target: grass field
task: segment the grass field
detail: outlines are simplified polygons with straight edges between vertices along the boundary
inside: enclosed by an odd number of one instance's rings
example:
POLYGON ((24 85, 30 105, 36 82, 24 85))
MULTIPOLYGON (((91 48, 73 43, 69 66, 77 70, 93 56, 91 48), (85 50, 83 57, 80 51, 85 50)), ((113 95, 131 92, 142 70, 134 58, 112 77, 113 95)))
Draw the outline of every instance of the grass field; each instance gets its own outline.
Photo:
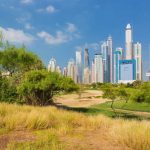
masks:
MULTIPOLYGON (((146 119, 150 120, 150 104, 146 103, 141 103, 131 102, 125 103, 125 101, 116 101, 114 104, 114 108, 115 108, 118 116, 122 118, 129 119, 136 119, 141 120, 146 119)), ((78 112, 82 112, 88 115, 96 115, 101 114, 105 115, 109 117, 116 117, 116 115, 111 108, 111 102, 109 101, 101 104, 93 105, 89 107, 85 108, 82 107, 78 108, 69 108, 71 109, 78 112)))
POLYGON ((54 107, 41 107, 21 106, 9 104, 0 104, 0 149, 15 150, 32 150, 36 149, 41 150, 70 150, 75 149, 79 150, 84 149, 88 149, 117 150, 127 149, 132 150, 150 150, 150 121, 141 121, 117 119, 113 119, 106 117, 102 115, 92 116, 87 116, 80 113, 58 109, 54 107))

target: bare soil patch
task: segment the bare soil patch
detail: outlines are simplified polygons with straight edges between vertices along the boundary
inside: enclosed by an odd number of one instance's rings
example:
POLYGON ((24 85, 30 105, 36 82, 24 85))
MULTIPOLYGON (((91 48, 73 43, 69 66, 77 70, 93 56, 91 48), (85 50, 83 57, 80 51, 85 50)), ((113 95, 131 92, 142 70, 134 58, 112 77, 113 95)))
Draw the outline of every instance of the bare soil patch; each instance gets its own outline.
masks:
POLYGON ((27 131, 13 131, 15 132, 11 132, 0 136, 0 150, 2 150, 6 149, 8 144, 12 142, 23 142, 32 141, 36 140, 35 136, 31 133, 27 131))
POLYGON ((84 91, 82 94, 81 92, 81 96, 80 98, 79 94, 68 94, 59 96, 55 96, 55 98, 54 99, 56 104, 62 106, 60 105, 64 105, 70 107, 88 107, 92 105, 103 103, 107 101, 107 99, 103 99, 102 96, 102 92, 97 90, 88 90, 84 91))

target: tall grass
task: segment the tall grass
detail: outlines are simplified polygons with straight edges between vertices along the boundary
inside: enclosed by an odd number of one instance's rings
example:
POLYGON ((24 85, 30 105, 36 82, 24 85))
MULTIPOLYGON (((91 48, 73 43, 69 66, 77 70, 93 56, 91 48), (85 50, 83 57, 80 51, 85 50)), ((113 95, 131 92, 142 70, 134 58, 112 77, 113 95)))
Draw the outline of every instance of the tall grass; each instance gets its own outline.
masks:
MULTIPOLYGON (((123 147, 127 147, 136 150, 150 150, 150 121, 140 121, 142 122, 135 121, 131 121, 119 119, 112 119, 101 115, 95 116, 86 116, 82 114, 64 110, 58 109, 54 107, 44 107, 22 106, 2 103, 0 106, 0 129, 15 131, 16 130, 27 130, 31 131, 40 130, 46 130, 45 135, 39 137, 44 137, 37 139, 37 141, 32 144, 29 142, 23 143, 25 144, 13 143, 9 144, 8 149, 12 150, 18 146, 22 149, 29 147, 29 149, 34 149, 31 147, 38 149, 39 146, 43 147, 44 143, 53 147, 50 149, 60 149, 56 146, 60 145, 57 142, 56 135, 57 132, 57 136, 62 136, 67 134, 71 134, 75 129, 81 129, 88 132, 90 130, 95 130, 99 131, 104 132, 106 137, 110 142, 123 147)), ((44 149, 48 149, 48 147, 44 147, 44 149)))

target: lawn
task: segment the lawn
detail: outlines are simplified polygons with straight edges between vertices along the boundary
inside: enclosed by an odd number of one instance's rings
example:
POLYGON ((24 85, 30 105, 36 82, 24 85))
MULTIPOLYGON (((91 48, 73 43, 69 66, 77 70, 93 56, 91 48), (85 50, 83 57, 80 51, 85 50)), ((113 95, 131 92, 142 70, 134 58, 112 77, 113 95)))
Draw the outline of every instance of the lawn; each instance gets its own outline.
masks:
MULTIPOLYGON (((119 100, 121 101, 116 101, 114 104, 114 108, 119 109, 127 110, 136 111, 146 112, 150 112, 150 104, 148 103, 140 103, 134 102, 128 101, 130 102, 125 103, 125 101, 123 101, 119 100)), ((103 108, 110 108, 111 102, 106 102, 106 103, 95 106, 97 107, 100 108, 98 107, 103 108)))

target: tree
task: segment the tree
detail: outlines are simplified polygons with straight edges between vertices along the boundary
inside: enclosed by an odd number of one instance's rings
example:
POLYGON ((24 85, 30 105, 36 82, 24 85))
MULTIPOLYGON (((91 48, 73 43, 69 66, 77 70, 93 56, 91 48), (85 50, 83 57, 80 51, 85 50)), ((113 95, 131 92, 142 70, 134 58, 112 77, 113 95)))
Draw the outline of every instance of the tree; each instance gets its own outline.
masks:
POLYGON ((127 93, 125 89, 113 88, 107 88, 103 89, 104 93, 103 94, 103 98, 106 98, 111 99, 111 108, 114 112, 117 117, 117 113, 114 107, 114 102, 118 100, 125 100, 126 104, 128 102, 130 95, 131 94, 127 93))
POLYGON ((0 69, 3 71, 11 73, 9 74, 11 75, 15 73, 21 73, 25 72, 29 70, 34 70, 41 69, 43 68, 43 64, 41 60, 39 59, 37 55, 36 55, 31 52, 27 51, 23 48, 17 48, 14 46, 9 46, 8 48, 3 51, 0 51, 0 64, 1 68, 0 69))
POLYGON ((103 92, 103 98, 107 98, 111 100, 111 108, 114 112, 117 117, 117 114, 114 107, 114 103, 117 98, 116 90, 111 88, 107 88, 103 89, 104 94, 103 92))
POLYGON ((27 72, 22 80, 21 84, 18 86, 17 90, 22 99, 23 97, 25 101, 28 104, 37 105, 41 105, 41 106, 50 104, 53 100, 52 99, 55 94, 61 91, 76 91, 78 88, 76 84, 70 79, 62 76, 57 73, 47 72, 49 71, 43 70, 33 70, 35 71, 31 71, 27 72))

